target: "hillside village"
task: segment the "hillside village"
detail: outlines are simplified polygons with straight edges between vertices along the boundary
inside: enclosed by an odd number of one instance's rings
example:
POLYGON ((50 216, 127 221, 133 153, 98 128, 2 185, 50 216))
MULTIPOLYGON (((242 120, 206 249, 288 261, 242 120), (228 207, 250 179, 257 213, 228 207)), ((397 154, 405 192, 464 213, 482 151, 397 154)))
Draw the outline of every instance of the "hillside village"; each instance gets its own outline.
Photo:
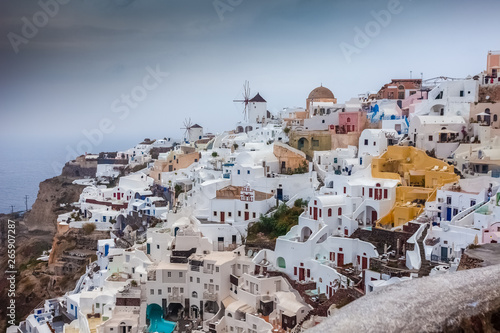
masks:
POLYGON ((266 96, 257 93, 244 99, 244 119, 226 132, 216 134, 206 133, 200 124, 185 123, 186 134, 181 143, 171 138, 148 139, 125 151, 85 154, 68 163, 64 171, 78 176, 77 184, 86 186, 71 211, 57 218, 58 236, 76 230, 109 232, 109 238, 97 240, 96 251, 71 249, 56 257, 52 251, 41 257, 57 275, 75 274, 82 266, 86 268, 73 290, 58 298, 44 300, 13 332, 104 332, 108 333, 163 332, 221 332, 236 333, 299 332, 315 326, 347 304, 383 288, 409 280, 453 273, 461 268, 464 251, 500 241, 500 51, 488 52, 486 71, 466 78, 392 79, 377 91, 361 94, 340 104, 330 89, 321 85, 308 93, 304 107, 286 108, 274 115, 267 110, 266 96), (293 210, 299 217, 290 225, 275 217, 293 210))

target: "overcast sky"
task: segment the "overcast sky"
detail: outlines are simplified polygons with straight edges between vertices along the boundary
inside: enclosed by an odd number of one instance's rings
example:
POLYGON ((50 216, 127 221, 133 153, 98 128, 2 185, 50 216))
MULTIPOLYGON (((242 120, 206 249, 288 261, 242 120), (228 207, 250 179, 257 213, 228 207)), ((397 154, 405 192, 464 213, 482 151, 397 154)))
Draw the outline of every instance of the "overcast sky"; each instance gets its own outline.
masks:
POLYGON ((500 1, 440 0, 400 0, 399 4, 390 4, 394 0, 340 0, 336 1, 304 0, 222 0, 218 1, 160 0, 65 0, 45 23, 39 2, 20 1, 0 1, 0 110, 1 114, 0 131, 2 136, 86 138, 82 131, 93 131, 104 119, 109 132, 104 134, 104 140, 127 137, 180 137, 183 120, 188 117, 212 133, 231 128, 242 118, 241 107, 231 101, 241 95, 243 81, 249 80, 252 93, 260 92, 268 102, 268 110, 276 112, 287 106, 305 106, 305 100, 310 91, 321 84, 331 89, 340 103, 367 91, 375 91, 393 78, 419 77, 422 71, 425 79, 437 76, 465 77, 485 70, 487 50, 500 49, 497 21, 492 13, 500 13, 500 1), (147 79, 148 88, 146 97, 125 112, 122 96, 141 91, 144 77, 153 70, 164 72, 157 81, 147 79), (356 31, 367 29, 371 35, 361 43, 356 31), (34 20, 40 25, 35 34, 25 26, 34 20), (391 13, 381 17, 382 23, 375 23, 374 13, 391 13))

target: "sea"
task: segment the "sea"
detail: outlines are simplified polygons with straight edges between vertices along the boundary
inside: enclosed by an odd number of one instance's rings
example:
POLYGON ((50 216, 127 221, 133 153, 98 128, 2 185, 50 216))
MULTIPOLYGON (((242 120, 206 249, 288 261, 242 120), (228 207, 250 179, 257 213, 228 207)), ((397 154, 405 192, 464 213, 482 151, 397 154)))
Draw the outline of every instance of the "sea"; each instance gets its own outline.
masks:
MULTIPOLYGON (((83 139, 79 137, 51 138, 46 139, 38 137, 11 140, 2 138, 3 147, 0 156, 0 213, 20 212, 31 208, 36 199, 40 183, 46 179, 60 175, 63 166, 67 161, 75 158, 80 152, 77 144, 83 139)), ((115 151, 128 149, 142 140, 140 138, 109 138, 93 148, 92 153, 98 153, 102 151, 115 151)))

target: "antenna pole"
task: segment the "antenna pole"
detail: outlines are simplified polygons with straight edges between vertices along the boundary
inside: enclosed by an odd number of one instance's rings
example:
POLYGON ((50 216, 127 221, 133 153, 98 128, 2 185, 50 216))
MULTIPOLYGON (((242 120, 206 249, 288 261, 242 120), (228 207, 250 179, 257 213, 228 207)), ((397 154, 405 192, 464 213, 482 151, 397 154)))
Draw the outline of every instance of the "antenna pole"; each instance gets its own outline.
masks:
POLYGON ((11 209, 11 212, 13 215, 14 211, 14 205, 10 205, 11 209))
POLYGON ((25 195, 25 203, 26 211, 28 211, 28 195, 25 195))

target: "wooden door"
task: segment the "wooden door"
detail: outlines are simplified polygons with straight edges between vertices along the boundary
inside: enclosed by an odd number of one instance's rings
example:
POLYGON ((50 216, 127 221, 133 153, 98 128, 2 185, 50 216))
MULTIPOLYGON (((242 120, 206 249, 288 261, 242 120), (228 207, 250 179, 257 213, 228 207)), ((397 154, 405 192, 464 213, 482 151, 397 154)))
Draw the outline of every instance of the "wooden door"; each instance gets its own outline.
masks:
POLYGON ((245 221, 249 220, 249 212, 245 212, 244 215, 244 217, 245 221))
POLYGON ((225 222, 225 212, 220 212, 220 221, 221 223, 225 222))
POLYGON ((314 207, 313 211, 314 211, 313 215, 313 219, 316 220, 318 219, 318 208, 316 207, 314 207))
POLYGON ((337 266, 344 266, 344 254, 342 253, 338 253, 337 258, 337 266))
POLYGON ((362 257, 362 268, 363 270, 368 268, 368 258, 366 257, 362 257))
POLYGON ((305 269, 303 268, 299 268, 299 281, 304 281, 305 279, 305 269))

